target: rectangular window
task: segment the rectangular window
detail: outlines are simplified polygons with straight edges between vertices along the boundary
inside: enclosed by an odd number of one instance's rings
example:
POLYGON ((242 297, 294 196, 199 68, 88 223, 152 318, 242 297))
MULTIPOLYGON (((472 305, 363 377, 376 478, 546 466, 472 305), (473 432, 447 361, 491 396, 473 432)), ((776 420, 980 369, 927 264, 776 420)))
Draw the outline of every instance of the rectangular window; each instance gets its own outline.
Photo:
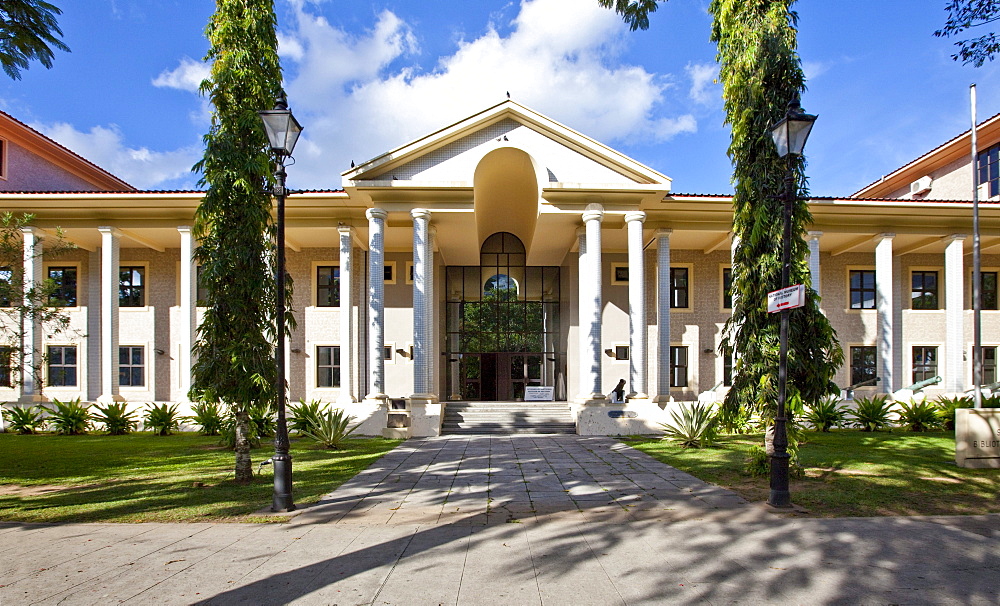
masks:
POLYGON ((733 383, 733 377, 734 359, 735 357, 731 348, 724 348, 723 353, 723 385, 727 387, 731 387, 733 383))
POLYGON ((10 266, 2 266, 0 269, 0 307, 12 307, 12 299, 16 296, 13 290, 13 273, 10 266))
POLYGON ((340 307, 339 284, 339 266, 318 266, 316 279, 317 307, 340 307))
POLYGON ((389 283, 393 283, 395 279, 394 276, 395 264, 385 264, 383 267, 383 276, 384 282, 389 283))
POLYGON ((140 346, 119 346, 119 386, 141 387, 145 385, 144 376, 144 347, 140 346))
POLYGON ((52 280, 55 284, 55 290, 50 294, 48 304, 55 307, 77 307, 77 267, 49 267, 47 273, 48 279, 52 280))
POLYGON ((54 387, 77 386, 77 346, 48 346, 48 385, 54 387))
POLYGON ((938 298, 938 271, 913 271, 911 274, 911 309, 918 310, 935 310, 939 309, 938 298))
POLYGON ((912 348, 912 367, 913 369, 912 382, 915 383, 937 376, 937 347, 916 346, 912 348))
POLYGON ((317 346, 316 369, 316 386, 322 388, 340 387, 340 350, 339 346, 317 346))
POLYGON ((13 348, 6 346, 2 346, 0 349, 0 387, 12 387, 13 385, 12 375, 13 365, 13 348))
POLYGON ((629 345, 617 345, 614 349, 615 360, 628 360, 630 354, 629 345))
POLYGON ((994 271, 980 271, 980 287, 979 291, 981 306, 980 308, 984 310, 998 310, 998 293, 997 282, 998 272, 994 271))
POLYGON ((989 385, 997 381, 997 347, 985 347, 981 347, 982 357, 982 385, 989 385))
POLYGON ((855 385, 875 378, 877 370, 877 348, 874 346, 859 346, 850 348, 850 358, 851 384, 855 385))
POLYGON ((1000 143, 978 153, 979 184, 985 184, 987 188, 987 195, 990 197, 1000 195, 1000 143))
POLYGON ((611 281, 612 285, 627 285, 629 281, 629 269, 627 264, 617 263, 611 263, 611 281))
POLYGON ((688 268, 677 268, 671 267, 670 272, 671 308, 689 308, 689 283, 688 268))
POLYGON ((120 307, 145 307, 145 268, 140 266, 121 266, 119 269, 119 303, 120 307))
POLYGON ((688 383, 688 347, 684 346, 670 346, 670 387, 687 387, 688 383))
POLYGON ((383 359, 386 361, 393 361, 393 347, 390 345, 383 345, 383 359))
POLYGON ((722 272, 723 304, 723 309, 732 309, 733 305, 732 286, 732 268, 723 268, 722 272))
POLYGON ((876 302, 875 270, 850 270, 849 275, 850 303, 850 309, 876 309, 876 302))

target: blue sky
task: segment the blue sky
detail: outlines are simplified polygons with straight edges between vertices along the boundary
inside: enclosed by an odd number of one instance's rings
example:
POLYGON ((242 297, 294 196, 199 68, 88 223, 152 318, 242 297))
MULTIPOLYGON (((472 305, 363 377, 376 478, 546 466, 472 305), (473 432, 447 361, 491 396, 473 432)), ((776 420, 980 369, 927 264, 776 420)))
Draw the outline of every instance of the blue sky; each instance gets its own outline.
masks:
MULTIPOLYGON (((290 105, 305 129, 288 182, 293 188, 340 188, 342 170, 504 100, 507 90, 515 100, 619 150, 673 178, 675 192, 729 194, 731 165, 725 154, 729 136, 715 74, 715 48, 709 41, 708 0, 670 0, 652 17, 650 31, 630 33, 612 12, 596 8, 597 0, 465 0, 448 3, 412 0, 276 0, 282 59, 290 105)), ((0 80, 0 108, 143 189, 193 188, 198 178, 189 169, 201 154, 201 135, 207 130, 210 108, 195 90, 207 67, 200 62, 208 46, 203 33, 215 3, 207 0, 55 0, 64 12, 59 22, 72 53, 57 53, 53 70, 34 64, 21 81, 0 80)), ((812 193, 819 196, 846 196, 969 127, 968 85, 977 82, 980 119, 1000 112, 1000 66, 971 69, 951 60, 952 42, 931 35, 945 21, 944 0, 813 0, 798 3, 800 52, 809 82, 802 106, 820 116, 807 148, 812 193)))

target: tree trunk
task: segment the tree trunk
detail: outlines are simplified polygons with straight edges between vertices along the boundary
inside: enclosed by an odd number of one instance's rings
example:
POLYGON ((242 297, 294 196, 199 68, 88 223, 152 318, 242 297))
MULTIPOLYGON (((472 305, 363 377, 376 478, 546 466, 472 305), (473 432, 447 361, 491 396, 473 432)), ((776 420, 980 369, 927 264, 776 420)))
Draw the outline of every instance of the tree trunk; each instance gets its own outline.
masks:
POLYGON ((246 484, 253 481, 253 477, 252 464, 250 454, 250 442, 249 438, 250 426, 248 413, 244 411, 236 412, 235 437, 235 479, 237 483, 246 484))

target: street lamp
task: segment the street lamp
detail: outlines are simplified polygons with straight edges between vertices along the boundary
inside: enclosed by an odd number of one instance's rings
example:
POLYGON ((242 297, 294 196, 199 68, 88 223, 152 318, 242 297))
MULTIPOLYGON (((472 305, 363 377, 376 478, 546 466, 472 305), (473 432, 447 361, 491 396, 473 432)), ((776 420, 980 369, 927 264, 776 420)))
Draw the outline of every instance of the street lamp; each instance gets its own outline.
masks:
MULTIPOLYGON (((769 129, 780 157, 786 158, 784 181, 784 195, 781 288, 789 288, 789 282, 792 230, 791 226, 792 206, 797 194, 793 169, 794 157, 803 155, 804 146, 817 116, 805 114, 800 106, 799 97, 797 93, 789 103, 784 117, 769 129)), ((774 507, 791 507, 789 487, 789 455, 786 423, 787 369, 789 309, 784 307, 780 312, 780 344, 778 382, 778 407, 774 425, 773 453, 770 468, 770 492, 768 504, 774 507)))
POLYGON ((274 442, 275 452, 272 461, 274 480, 272 511, 294 511, 295 507, 292 496, 292 461, 289 452, 289 442, 285 410, 286 406, 285 354, 285 315, 286 311, 284 209, 287 192, 285 188, 285 159, 291 155, 302 128, 288 108, 286 96, 282 91, 273 109, 258 112, 267 133, 270 148, 275 160, 275 183, 271 192, 277 200, 276 264, 275 272, 276 286, 276 343, 275 347, 277 428, 274 442))

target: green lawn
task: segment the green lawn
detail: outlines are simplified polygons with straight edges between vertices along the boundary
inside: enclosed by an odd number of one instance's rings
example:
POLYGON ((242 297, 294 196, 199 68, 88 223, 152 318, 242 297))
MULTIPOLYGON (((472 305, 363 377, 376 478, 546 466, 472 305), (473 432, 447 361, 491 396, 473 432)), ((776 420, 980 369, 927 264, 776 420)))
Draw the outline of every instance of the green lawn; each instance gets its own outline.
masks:
MULTIPOLYGON (((270 467, 265 467, 258 480, 247 486, 233 483, 233 452, 218 446, 219 438, 183 433, 162 437, 143 432, 124 436, 91 435, 79 436, 0 434, 0 520, 32 522, 277 521, 252 514, 271 503, 273 483, 270 467)), ((349 439, 343 450, 326 450, 309 440, 292 439, 294 500, 298 504, 311 503, 363 470, 401 442, 381 439, 349 439)), ((273 452, 266 446, 252 451, 254 469, 273 452)))
MULTIPOLYGON (((954 462, 954 434, 950 432, 916 433, 869 433, 836 429, 830 433, 808 432, 800 449, 800 458, 806 477, 791 480, 792 502, 807 509, 814 515, 827 517, 846 516, 920 515, 1000 513, 1000 470, 959 469, 954 462)), ((706 449, 682 449, 672 443, 653 439, 626 440, 630 445, 666 463, 708 481, 733 490, 752 501, 766 501, 768 494, 768 477, 755 478, 744 475, 742 471, 748 447, 762 443, 762 435, 722 436, 714 446, 706 449)))

